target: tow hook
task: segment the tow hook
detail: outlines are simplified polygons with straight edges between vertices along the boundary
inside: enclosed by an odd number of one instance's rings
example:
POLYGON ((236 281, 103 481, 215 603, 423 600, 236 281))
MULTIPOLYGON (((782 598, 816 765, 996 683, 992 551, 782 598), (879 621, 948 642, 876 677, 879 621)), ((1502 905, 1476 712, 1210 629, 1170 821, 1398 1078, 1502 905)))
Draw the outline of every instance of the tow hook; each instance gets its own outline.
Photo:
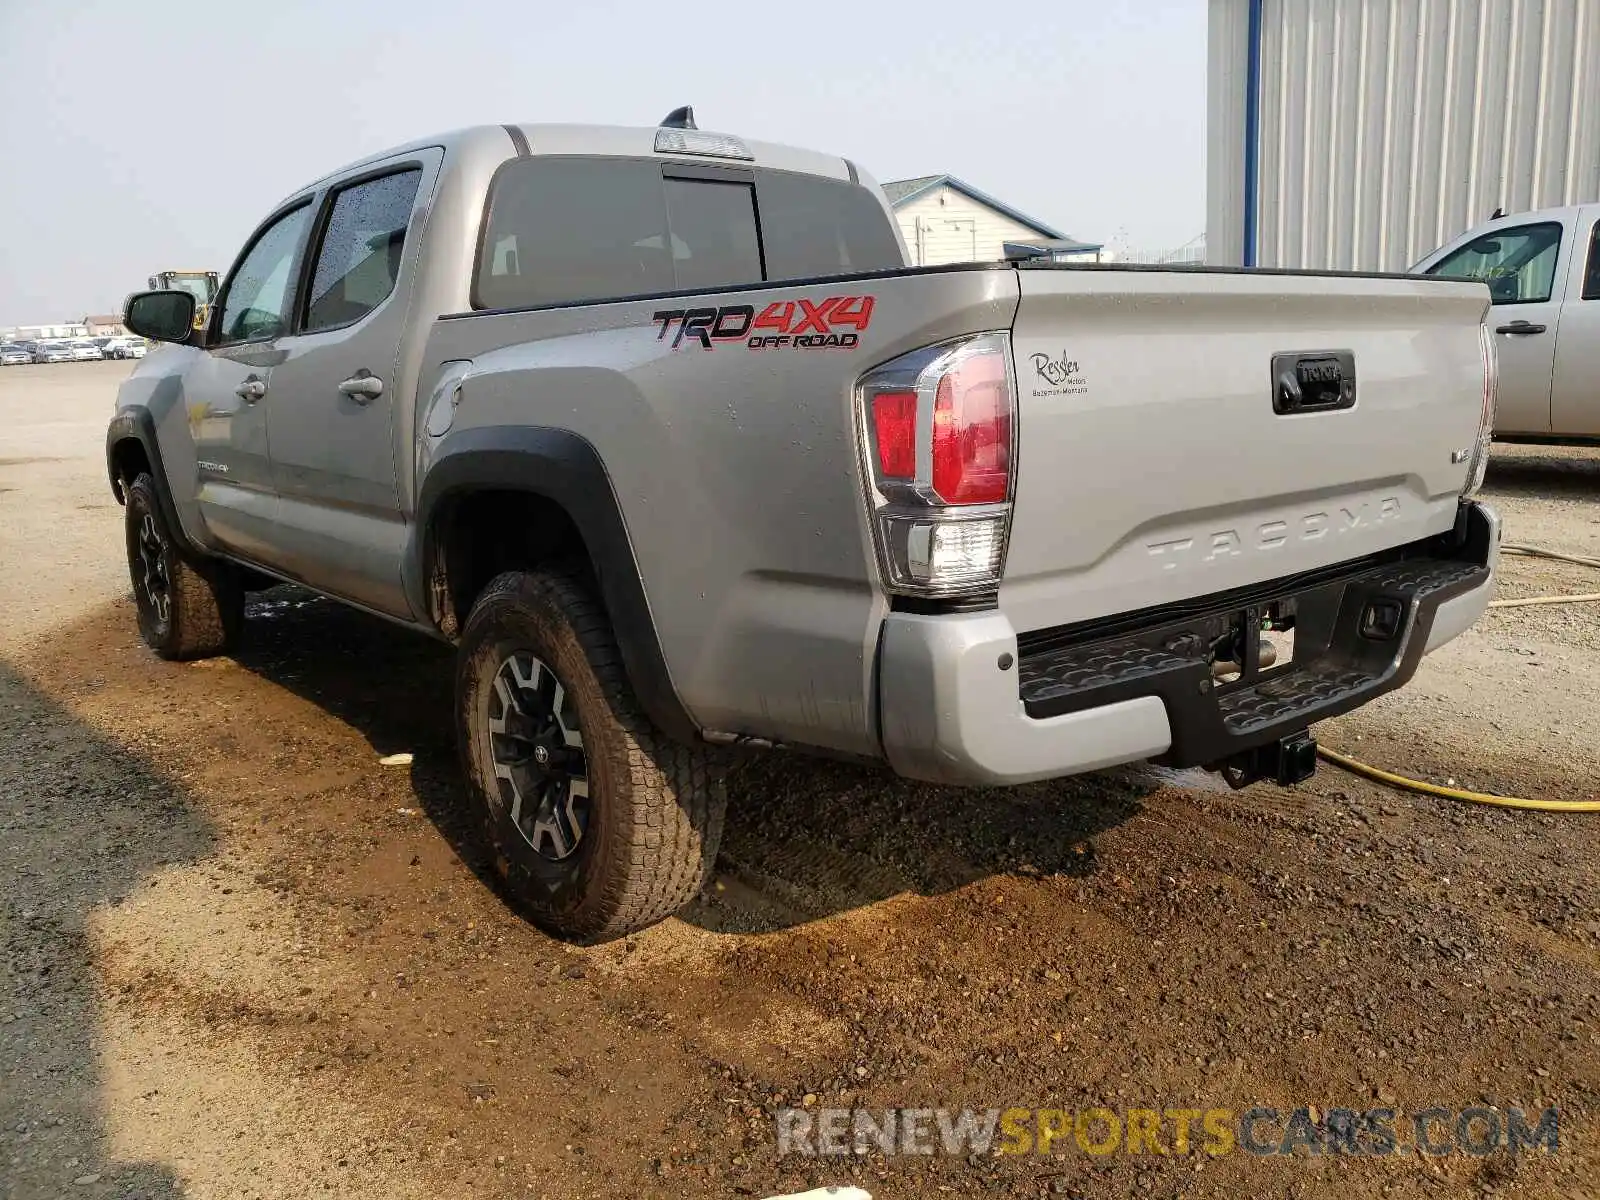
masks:
POLYGON ((1317 743, 1309 731, 1303 730, 1270 743, 1242 753, 1224 761, 1216 768, 1232 788, 1239 789, 1263 779, 1269 779, 1283 787, 1296 785, 1312 777, 1317 767, 1317 743))

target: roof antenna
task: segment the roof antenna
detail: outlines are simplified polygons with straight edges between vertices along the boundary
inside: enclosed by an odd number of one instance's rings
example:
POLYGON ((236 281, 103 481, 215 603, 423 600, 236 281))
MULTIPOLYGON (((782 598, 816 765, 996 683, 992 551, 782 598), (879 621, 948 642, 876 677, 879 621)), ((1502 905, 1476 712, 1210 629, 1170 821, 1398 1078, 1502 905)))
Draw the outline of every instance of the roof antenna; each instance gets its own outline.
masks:
POLYGON ((661 127, 691 130, 697 130, 692 106, 683 106, 673 110, 662 120, 661 127))
POLYGON ((1490 219, 1493 220, 1497 220, 1502 218, 1506 215, 1503 207, 1497 207, 1490 219))

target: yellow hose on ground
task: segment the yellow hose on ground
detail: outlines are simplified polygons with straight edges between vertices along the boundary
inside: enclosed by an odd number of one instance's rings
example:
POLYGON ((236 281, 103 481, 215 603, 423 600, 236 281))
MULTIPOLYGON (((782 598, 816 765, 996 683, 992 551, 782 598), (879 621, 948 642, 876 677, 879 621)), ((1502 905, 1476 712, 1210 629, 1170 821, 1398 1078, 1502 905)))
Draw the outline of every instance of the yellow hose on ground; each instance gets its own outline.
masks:
POLYGON ((1503 543, 1501 549, 1503 553, 1521 556, 1537 557, 1569 562, 1596 568, 1600 568, 1600 558, 1554 551, 1544 548, 1530 545, 1514 543, 1503 543))
MULTIPOLYGON (((1383 770, 1319 745, 1317 749, 1319 757, 1341 768, 1383 784, 1412 792, 1469 802, 1522 810, 1575 813, 1600 812, 1600 800, 1580 801, 1538 800, 1477 792, 1432 784, 1383 770)), ((1502 553, 1564 561, 1600 569, 1600 558, 1569 554, 1529 545, 1508 543, 1501 546, 1502 553)), ((1515 607, 1535 605, 1600 602, 1600 593, 1593 593, 1491 601, 1490 607, 1515 607)))
MULTIPOLYGON (((1508 543, 1502 545, 1501 550, 1506 554, 1563 561, 1600 569, 1600 558, 1557 552, 1540 547, 1521 544, 1508 543)), ((1491 601, 1489 607, 1495 608, 1578 603, 1600 602, 1600 593, 1561 595, 1491 601)))
POLYGON ((1499 608, 1578 603, 1600 602, 1600 593, 1544 596, 1539 597, 1491 601, 1488 607, 1499 608))
POLYGON ((1475 803, 1518 809, 1554 812, 1600 812, 1600 800, 1580 801, 1538 800, 1503 796, 1436 785, 1385 771, 1319 745, 1317 749, 1319 757, 1351 772, 1384 784, 1412 792, 1475 803))

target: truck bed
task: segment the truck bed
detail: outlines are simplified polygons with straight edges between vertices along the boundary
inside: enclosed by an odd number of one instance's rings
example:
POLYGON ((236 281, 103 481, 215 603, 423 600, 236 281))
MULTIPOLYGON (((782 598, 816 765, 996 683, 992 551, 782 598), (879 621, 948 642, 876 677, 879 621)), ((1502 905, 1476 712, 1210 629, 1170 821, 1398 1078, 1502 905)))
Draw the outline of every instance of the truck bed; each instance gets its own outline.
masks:
MULTIPOLYGON (((421 464, 467 427, 490 441, 548 423, 605 448, 605 460, 672 685, 699 728, 871 757, 882 754, 877 669, 884 619, 904 601, 886 594, 874 555, 856 388, 862 374, 911 350, 989 330, 1011 338, 1016 397, 1016 473, 1003 580, 989 607, 1018 635, 1169 605, 1380 553, 1451 529, 1482 412, 1484 369, 1479 331, 1487 296, 1482 286, 1414 277, 1193 268, 989 263, 923 268, 627 297, 602 303, 457 313, 436 322, 425 355, 425 382, 451 362, 468 361, 448 438, 420 437, 421 464), (1337 412, 1274 413, 1274 355, 1353 355, 1355 403, 1337 412), (836 301, 857 314, 870 298, 870 317, 830 345, 810 330, 802 341, 752 326, 736 337, 679 337, 688 313, 728 331, 775 311, 836 301)), ((422 388, 419 430, 436 399, 422 388)))

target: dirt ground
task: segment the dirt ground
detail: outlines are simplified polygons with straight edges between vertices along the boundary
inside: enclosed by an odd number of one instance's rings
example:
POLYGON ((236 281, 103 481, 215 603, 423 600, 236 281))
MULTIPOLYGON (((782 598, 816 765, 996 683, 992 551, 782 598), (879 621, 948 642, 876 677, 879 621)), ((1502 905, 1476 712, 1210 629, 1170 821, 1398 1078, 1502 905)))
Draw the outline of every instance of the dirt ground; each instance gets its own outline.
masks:
MULTIPOLYGON (((4 369, 0 376, 0 937, 0 1195, 11 1197, 751 1197, 852 1182, 881 1200, 942 1195, 1264 1197, 1600 1196, 1600 818, 1512 812, 1388 792, 1326 767, 1307 786, 1229 792, 1205 774, 1132 769, 1003 792, 941 790, 835 765, 772 756, 738 779, 716 886, 681 918, 605 948, 573 950, 520 921, 495 893, 463 809, 449 734, 449 651, 291 588, 256 597, 238 657, 188 666, 160 663, 140 645, 127 592, 120 515, 102 477, 102 434, 125 363, 4 369), (1424 1156, 1181 1154, 1027 1156, 779 1158, 773 1113, 808 1100, 819 1107, 1393 1108, 1560 1107, 1560 1151, 1424 1156), (380 766, 396 750, 415 754, 411 767, 380 766)), ((1561 799, 1600 795, 1600 606, 1501 610, 1426 663, 1411 687, 1317 731, 1323 743, 1438 782, 1561 799)), ((1600 452, 1502 449, 1487 487, 1514 540, 1600 556, 1600 452)), ((1501 595, 1597 590, 1594 574, 1559 564, 1507 559, 1501 595)))

